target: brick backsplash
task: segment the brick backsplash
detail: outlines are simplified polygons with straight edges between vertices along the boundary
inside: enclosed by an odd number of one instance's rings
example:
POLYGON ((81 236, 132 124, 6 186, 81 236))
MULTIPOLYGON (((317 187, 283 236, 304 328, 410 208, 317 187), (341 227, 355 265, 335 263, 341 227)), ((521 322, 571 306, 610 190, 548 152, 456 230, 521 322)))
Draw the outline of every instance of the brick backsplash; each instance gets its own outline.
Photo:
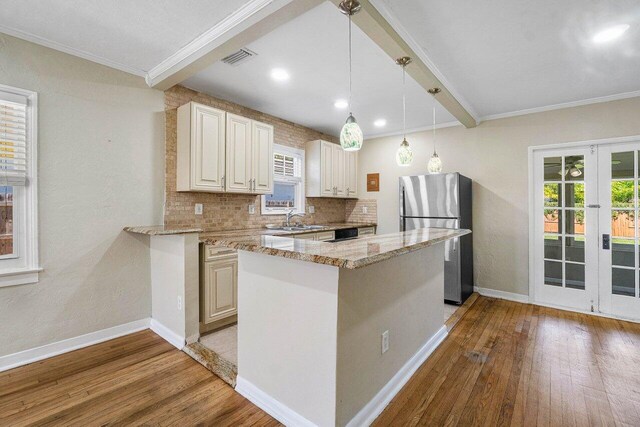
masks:
POLYGON ((351 199, 346 201, 346 214, 345 218, 347 222, 377 223, 377 201, 374 199, 361 199, 355 200, 351 199), (363 207, 367 207, 367 214, 363 213, 363 207))
MULTIPOLYGON (((260 196, 229 193, 176 192, 176 185, 177 107, 192 101, 274 125, 274 143, 302 149, 307 141, 319 139, 337 143, 337 138, 273 116, 179 86, 175 86, 165 91, 166 138, 165 191, 165 201, 164 220, 165 226, 176 227, 200 227, 207 231, 214 231, 244 228, 258 228, 270 223, 278 223, 284 220, 284 215, 260 215, 260 196), (194 215, 194 203, 203 203, 203 215, 194 215), (256 213, 251 216, 248 212, 248 204, 256 204, 256 213)), ((307 198, 306 204, 315 206, 315 213, 306 215, 301 222, 318 224, 332 222, 342 222, 347 218, 346 209, 347 200, 341 199, 319 198, 307 198)))

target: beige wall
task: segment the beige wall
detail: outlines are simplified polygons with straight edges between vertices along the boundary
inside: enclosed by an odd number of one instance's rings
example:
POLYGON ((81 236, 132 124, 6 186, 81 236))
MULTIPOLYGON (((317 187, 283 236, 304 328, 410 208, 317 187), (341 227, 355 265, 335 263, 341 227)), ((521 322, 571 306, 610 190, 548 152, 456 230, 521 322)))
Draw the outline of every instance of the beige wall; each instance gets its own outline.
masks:
MULTIPOLYGON (((476 286, 528 295, 528 147, 540 145, 634 135, 640 135, 640 97, 625 100, 589 105, 485 122, 473 129, 466 129, 461 126, 437 130, 438 152, 443 161, 445 172, 459 172, 474 180, 474 197, 473 206, 475 266, 476 286)), ((379 233, 398 231, 398 176, 426 173, 426 164, 433 148, 430 132, 420 132, 407 136, 415 154, 413 165, 407 168, 397 167, 395 160, 395 152, 401 140, 398 136, 367 140, 359 153, 359 197, 378 200, 379 233), (380 173, 380 192, 366 192, 366 173, 380 173)))
MULTIPOLYGON (((164 221, 166 225, 184 227, 199 227, 209 231, 263 227, 267 224, 284 221, 284 215, 260 215, 260 196, 243 194, 219 193, 176 192, 176 185, 177 107, 192 101, 211 106, 229 112, 270 124, 274 126, 274 143, 304 150, 306 142, 319 139, 337 143, 338 139, 294 123, 230 102, 180 86, 176 86, 166 91, 166 201, 164 221), (203 215, 195 215, 194 208, 195 203, 203 203, 203 215), (248 204, 256 204, 256 213, 251 215, 248 211, 248 204)), ((315 198, 306 198, 306 206, 312 205, 316 208, 314 214, 307 213, 302 222, 313 224, 336 222, 344 222, 345 216, 345 199, 315 198)))
POLYGON ((68 55, 0 34, 0 83, 38 92, 39 102, 38 120, 40 263, 44 269, 37 284, 0 288, 0 356, 149 317, 151 300, 148 239, 123 232, 123 226, 161 223, 164 163, 164 93, 147 88, 143 79, 68 55))

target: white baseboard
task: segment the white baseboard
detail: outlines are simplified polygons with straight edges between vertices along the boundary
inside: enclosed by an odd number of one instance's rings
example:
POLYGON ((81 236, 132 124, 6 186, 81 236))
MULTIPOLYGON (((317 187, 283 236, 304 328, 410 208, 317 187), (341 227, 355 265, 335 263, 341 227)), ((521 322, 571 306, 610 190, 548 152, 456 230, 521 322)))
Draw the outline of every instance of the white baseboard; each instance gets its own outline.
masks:
POLYGON ((253 384, 242 377, 238 375, 235 389, 236 391, 277 420, 287 426, 306 426, 313 427, 315 424, 264 392, 253 384))
POLYGON ((446 326, 443 326, 419 349, 391 379, 374 397, 370 402, 365 405, 347 425, 348 427, 367 426, 371 424, 381 413, 417 370, 427 359, 442 342, 448 334, 446 326))
POLYGON ((149 328, 150 322, 150 318, 146 318, 135 321, 64 340, 0 357, 0 372, 52 357, 75 350, 99 343, 149 328))
POLYGON ((179 335, 162 324, 154 319, 150 319, 150 329, 158 335, 180 350, 185 346, 185 338, 179 335))
POLYGON ((525 303, 529 303, 529 296, 521 294, 502 291, 486 288, 474 287, 474 291, 481 295, 494 298, 503 299, 516 302, 525 303))

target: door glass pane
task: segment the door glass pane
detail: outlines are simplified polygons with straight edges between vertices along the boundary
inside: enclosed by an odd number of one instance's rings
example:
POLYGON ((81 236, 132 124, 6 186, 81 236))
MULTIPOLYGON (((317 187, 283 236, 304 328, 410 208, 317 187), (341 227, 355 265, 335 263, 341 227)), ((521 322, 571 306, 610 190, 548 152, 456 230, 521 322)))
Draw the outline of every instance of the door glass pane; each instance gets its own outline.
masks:
POLYGON ((631 239, 613 239, 611 247, 612 253, 612 265, 620 266, 635 267, 634 261, 635 257, 635 240, 631 239))
POLYGON ((634 238, 635 236, 635 214, 633 210, 612 210, 611 217, 611 237, 634 238))
POLYGON ((613 208, 634 208, 634 181, 611 181, 611 203, 613 208))
POLYGON ((611 153, 611 160, 612 178, 627 178, 634 179, 634 152, 633 151, 629 152, 611 153))
POLYGON ((635 296, 635 269, 623 269, 614 267, 612 270, 612 293, 616 295, 631 296, 635 296))
POLYGON ((574 210, 565 210, 565 223, 566 227, 565 232, 566 234, 577 235, 584 235, 585 225, 585 211, 582 209, 576 209, 574 210))
POLYGON ((565 207, 575 207, 584 208, 584 189, 585 191, 584 183, 566 183, 565 186, 565 207))
POLYGON ((555 286, 562 286, 562 268, 563 262, 544 261, 545 279, 545 284, 555 286))
POLYGON ((556 233, 554 234, 560 233, 561 227, 561 217, 560 212, 562 211, 550 209, 544 209, 544 232, 547 233, 556 233))
POLYGON ((584 162, 584 156, 566 156, 565 159, 565 164, 564 175, 566 181, 582 181, 585 179, 584 162))
POLYGON ((561 188, 562 184, 558 183, 556 184, 544 184, 544 207, 560 207, 562 202, 561 201, 561 195, 562 197, 561 188))
POLYGON ((562 260, 562 237, 559 235, 545 235, 544 244, 544 258, 549 259, 562 260))
POLYGON ((584 264, 577 264, 565 263, 565 285, 567 288, 578 289, 585 289, 585 268, 584 264))
POLYGON ((565 237, 565 260, 569 261, 578 262, 585 262, 585 254, 584 237, 578 237, 576 238, 572 237, 565 237))
POLYGON ((562 157, 550 157, 544 159, 544 181, 560 181, 562 177, 561 169, 562 167, 562 157))

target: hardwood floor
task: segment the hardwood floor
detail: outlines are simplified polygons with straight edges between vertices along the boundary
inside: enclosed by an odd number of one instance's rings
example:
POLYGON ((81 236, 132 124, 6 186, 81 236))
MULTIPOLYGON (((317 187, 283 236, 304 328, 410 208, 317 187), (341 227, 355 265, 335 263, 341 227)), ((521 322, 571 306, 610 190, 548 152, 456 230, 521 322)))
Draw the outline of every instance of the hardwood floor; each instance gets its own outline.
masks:
POLYGON ((632 323, 500 300, 479 297, 450 332, 449 336, 416 373, 375 422, 376 426, 401 425, 484 425, 488 426, 557 425, 617 425, 640 426, 640 325, 632 323))
POLYGON ((276 421, 240 395, 208 370, 152 332, 147 330, 5 372, 0 373, 0 426, 45 425, 83 426, 100 425, 211 425, 222 426, 249 425, 264 426, 279 425, 276 421))
MULTIPOLYGON (((406 385, 376 421, 376 426, 433 425, 578 425, 640 426, 640 325, 608 319, 475 296, 475 303, 465 305, 448 337, 406 385)), ((5 372, 0 374, 0 426, 41 425, 234 425, 278 425, 276 421, 238 394, 233 389, 202 366, 148 330, 5 372)))

